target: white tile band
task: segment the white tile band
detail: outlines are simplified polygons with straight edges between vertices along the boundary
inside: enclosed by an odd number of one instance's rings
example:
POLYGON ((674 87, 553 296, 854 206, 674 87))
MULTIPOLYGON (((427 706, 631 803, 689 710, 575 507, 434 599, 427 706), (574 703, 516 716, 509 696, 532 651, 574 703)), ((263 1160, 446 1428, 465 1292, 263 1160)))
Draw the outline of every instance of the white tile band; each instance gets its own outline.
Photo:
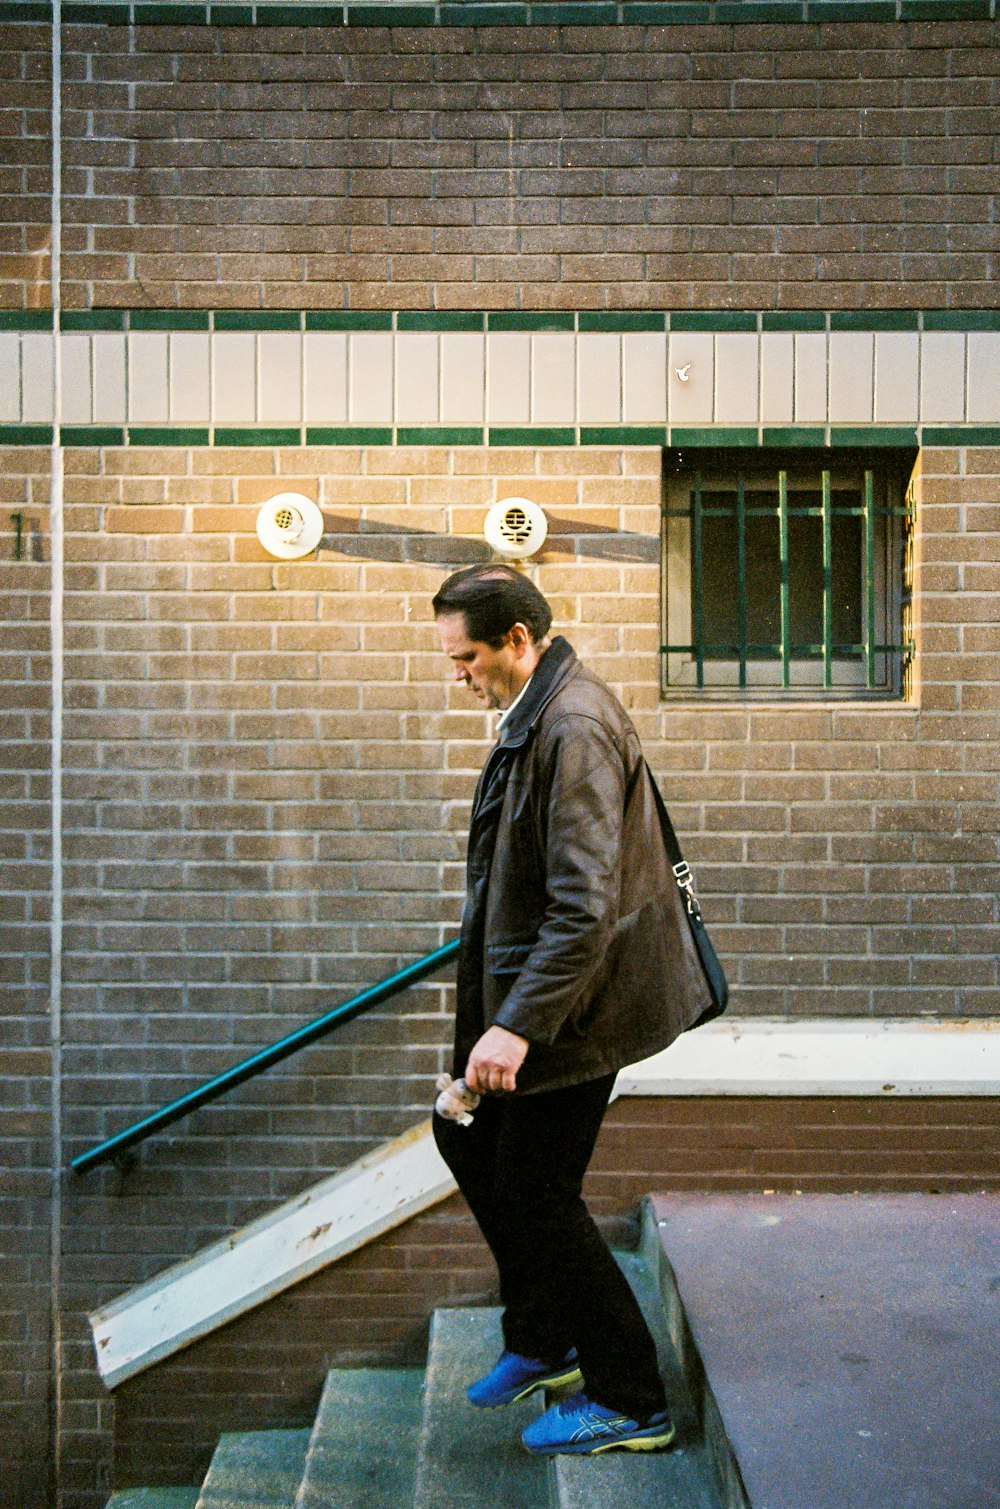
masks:
MULTIPOLYGON (((616 426, 621 425, 732 426, 1000 424, 1000 332, 628 332, 226 331, 211 332, 65 332, 61 337, 66 425, 322 426, 616 426)), ((0 331, 0 424, 52 423, 52 335, 35 331, 0 331)))

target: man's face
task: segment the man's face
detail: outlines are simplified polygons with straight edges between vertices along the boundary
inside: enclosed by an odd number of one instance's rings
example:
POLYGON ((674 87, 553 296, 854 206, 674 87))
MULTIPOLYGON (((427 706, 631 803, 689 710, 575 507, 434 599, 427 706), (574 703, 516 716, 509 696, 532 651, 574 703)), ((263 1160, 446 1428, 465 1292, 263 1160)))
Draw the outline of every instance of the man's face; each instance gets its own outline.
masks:
POLYGON ((464 612, 440 615, 436 621, 444 653, 452 660, 456 680, 464 683, 487 709, 505 708, 511 704, 527 678, 523 673, 522 658, 510 634, 498 650, 483 642, 471 640, 468 635, 464 612))

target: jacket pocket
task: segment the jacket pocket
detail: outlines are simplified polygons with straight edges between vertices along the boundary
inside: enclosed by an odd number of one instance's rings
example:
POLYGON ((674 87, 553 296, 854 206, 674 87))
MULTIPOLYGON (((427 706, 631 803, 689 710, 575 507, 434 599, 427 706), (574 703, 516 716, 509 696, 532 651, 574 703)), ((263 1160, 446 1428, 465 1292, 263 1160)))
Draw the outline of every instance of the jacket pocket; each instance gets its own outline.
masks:
POLYGON ((500 943, 488 945, 486 949, 486 966, 490 974, 520 973, 526 963, 535 945, 533 941, 517 943, 500 943))

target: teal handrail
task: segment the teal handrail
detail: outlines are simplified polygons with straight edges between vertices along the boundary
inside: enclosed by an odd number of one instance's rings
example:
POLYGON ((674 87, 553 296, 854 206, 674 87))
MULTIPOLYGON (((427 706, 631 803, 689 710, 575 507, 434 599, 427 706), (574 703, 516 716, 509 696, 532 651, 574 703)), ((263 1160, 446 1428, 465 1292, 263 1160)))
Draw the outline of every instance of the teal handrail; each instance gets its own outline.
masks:
POLYGON ((211 1079, 136 1123, 84 1152, 70 1163, 75 1172, 85 1172, 101 1163, 119 1158, 126 1150, 208 1102, 213 1100, 322 1037, 335 1028, 434 972, 457 955, 460 942, 456 939, 353 997, 325 1014, 211 1079))

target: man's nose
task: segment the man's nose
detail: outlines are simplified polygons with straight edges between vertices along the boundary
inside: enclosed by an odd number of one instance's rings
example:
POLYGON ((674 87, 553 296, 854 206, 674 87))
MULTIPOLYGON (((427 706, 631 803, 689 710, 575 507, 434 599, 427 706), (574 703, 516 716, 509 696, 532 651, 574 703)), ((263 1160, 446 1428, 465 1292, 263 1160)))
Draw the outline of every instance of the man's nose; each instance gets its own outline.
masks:
POLYGON ((468 670, 464 665, 456 664, 455 667, 455 679, 459 681, 463 681, 467 682, 469 678, 469 674, 468 670))

